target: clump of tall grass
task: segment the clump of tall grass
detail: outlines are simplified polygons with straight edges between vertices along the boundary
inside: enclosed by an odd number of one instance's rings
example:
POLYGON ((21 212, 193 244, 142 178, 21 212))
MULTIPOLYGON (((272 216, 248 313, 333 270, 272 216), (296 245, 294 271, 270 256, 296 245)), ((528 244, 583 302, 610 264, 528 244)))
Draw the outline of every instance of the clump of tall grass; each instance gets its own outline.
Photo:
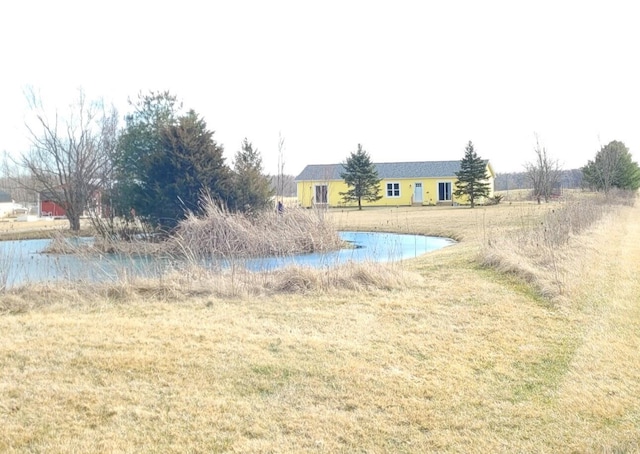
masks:
POLYGON ((12 261, 12 251, 8 248, 0 248, 0 294, 7 288, 9 277, 9 273, 12 261))
POLYGON ((106 254, 115 254, 123 256, 155 255, 168 254, 170 247, 166 242, 149 241, 147 237, 135 237, 125 240, 119 237, 98 235, 91 238, 85 238, 73 236, 60 232, 52 233, 50 243, 44 248, 43 253, 52 254, 71 254, 79 256, 92 256, 106 254))
POLYGON ((357 263, 350 262, 327 269, 317 269, 306 267, 294 266, 275 270, 269 273, 265 273, 265 278, 261 287, 272 293, 291 293, 324 292, 335 290, 363 291, 372 290, 390 290, 411 287, 422 280, 418 274, 407 272, 397 265, 368 262, 357 263))
POLYGON ((121 276, 114 282, 97 282, 90 285, 81 281, 69 281, 62 286, 57 283, 36 283, 31 285, 5 289, 0 298, 0 313, 22 313, 50 306, 89 308, 94 304, 132 304, 137 301, 188 302, 195 298, 210 301, 221 299, 259 297, 282 294, 329 294, 342 291, 372 292, 411 288, 422 284, 423 276, 390 264, 350 262, 327 269, 312 268, 303 266, 292 266, 271 271, 234 273, 229 270, 208 270, 201 267, 189 267, 153 278, 131 275, 121 276))
POLYGON ((174 252, 183 254, 188 257, 246 258, 250 257, 279 256, 335 250, 343 246, 336 229, 319 211, 296 208, 289 208, 281 212, 267 210, 251 214, 230 212, 210 199, 205 199, 203 203, 204 207, 204 216, 197 216, 192 213, 180 223, 169 241, 174 252))
POLYGON ((226 299, 232 297, 240 298, 284 294, 326 294, 343 291, 368 291, 402 289, 418 285, 423 281, 420 276, 393 265, 367 262, 357 263, 349 262, 327 268, 316 268, 294 265, 269 271, 252 272, 247 270, 239 272, 230 269, 222 270, 207 270, 200 267, 192 267, 164 275, 159 279, 133 279, 122 289, 140 296, 151 295, 155 298, 174 301, 193 297, 226 299))
POLYGON ((521 228, 506 233, 498 237, 489 238, 480 254, 480 262, 484 265, 490 266, 500 271, 516 275, 537 287, 540 293, 548 297, 553 297, 562 293, 564 288, 565 264, 565 257, 571 250, 572 239, 588 231, 592 226, 617 207, 625 205, 633 205, 636 195, 623 190, 606 194, 584 194, 568 198, 565 202, 548 211, 544 216, 535 223, 523 222, 521 228))
POLYGON ((46 252, 57 253, 70 253, 87 252, 154 255, 160 254, 189 259, 199 262, 201 258, 241 259, 251 257, 279 256, 335 250, 344 247, 336 228, 331 224, 322 211, 288 207, 284 211, 266 210, 250 213, 231 212, 206 195, 201 200, 202 214, 188 213, 173 231, 158 236, 143 223, 113 220, 99 220, 92 222, 96 233, 95 241, 79 248, 77 243, 71 242, 62 236, 55 237, 46 252))

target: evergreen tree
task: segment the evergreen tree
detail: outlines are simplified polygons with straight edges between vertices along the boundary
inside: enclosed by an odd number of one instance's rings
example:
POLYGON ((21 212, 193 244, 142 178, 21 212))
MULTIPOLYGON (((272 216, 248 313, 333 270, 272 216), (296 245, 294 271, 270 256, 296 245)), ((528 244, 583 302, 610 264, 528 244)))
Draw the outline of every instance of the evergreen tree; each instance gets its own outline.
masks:
POLYGON ((363 150, 361 144, 358 144, 357 151, 352 153, 343 165, 344 171, 341 176, 349 188, 346 192, 339 192, 345 202, 357 201, 359 210, 362 210, 362 199, 371 202, 376 201, 383 197, 379 194, 381 180, 378 175, 376 167, 371 161, 367 152, 363 150))
POLYGON ((470 140, 465 149, 465 155, 460 164, 460 171, 456 173, 458 180, 456 184, 457 189, 454 192, 454 196, 459 197, 466 196, 470 202, 471 208, 474 208, 477 200, 483 197, 488 197, 490 194, 490 185, 488 182, 489 176, 486 162, 478 156, 470 140))
POLYGON ((271 199, 274 194, 269 177, 263 174, 262 161, 262 157, 257 149, 254 150, 252 144, 245 138, 242 144, 241 150, 236 153, 234 163, 234 182, 237 208, 241 211, 258 210, 268 207, 271 203, 271 199))
POLYGON ((200 213, 199 201, 204 192, 225 204, 233 202, 231 171, 224 161, 223 148, 213 140, 213 133, 207 129, 206 122, 193 111, 180 115, 176 98, 168 93, 153 93, 140 97, 134 107, 134 113, 127 117, 127 125, 121 136, 116 159, 116 182, 114 202, 122 214, 128 214, 130 210, 151 224, 166 229, 173 228, 188 211, 200 213))
POLYGON ((606 192, 615 187, 620 189, 633 190, 640 188, 640 168, 637 163, 633 161, 630 152, 623 142, 617 141, 612 141, 601 149, 596 155, 594 160, 590 160, 586 166, 582 168, 583 176, 585 183, 592 188, 606 192))
POLYGON ((147 94, 139 94, 136 102, 128 101, 134 111, 125 117, 126 125, 120 136, 116 154, 114 175, 115 185, 112 196, 113 205, 119 215, 139 214, 144 218, 153 212, 155 205, 154 194, 148 183, 151 179, 150 173, 161 149, 160 140, 160 131, 168 126, 176 124, 178 115, 181 105, 177 102, 176 97, 167 92, 151 92, 147 94))
POLYGON ((233 204, 233 187, 232 174, 223 157, 223 147, 215 142, 212 131, 208 130, 204 120, 192 110, 185 115, 178 117, 177 124, 162 129, 160 133, 160 149, 154 164, 149 170, 149 183, 153 183, 156 189, 151 192, 155 199, 154 216, 162 213, 161 225, 171 227, 189 211, 199 214, 201 212, 199 203, 203 194, 207 194, 224 205, 233 204))

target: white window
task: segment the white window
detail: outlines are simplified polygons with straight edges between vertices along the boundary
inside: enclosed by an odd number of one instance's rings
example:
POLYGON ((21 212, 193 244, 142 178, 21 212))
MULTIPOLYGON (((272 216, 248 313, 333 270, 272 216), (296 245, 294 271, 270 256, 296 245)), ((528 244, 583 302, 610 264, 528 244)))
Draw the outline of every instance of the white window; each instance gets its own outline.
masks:
POLYGON ((445 201, 451 201, 452 199, 451 182, 439 182, 438 185, 438 201, 442 202, 445 201))
POLYGON ((394 182, 396 183, 387 183, 386 186, 386 193, 387 197, 390 197, 395 198, 400 197, 400 183, 394 182))

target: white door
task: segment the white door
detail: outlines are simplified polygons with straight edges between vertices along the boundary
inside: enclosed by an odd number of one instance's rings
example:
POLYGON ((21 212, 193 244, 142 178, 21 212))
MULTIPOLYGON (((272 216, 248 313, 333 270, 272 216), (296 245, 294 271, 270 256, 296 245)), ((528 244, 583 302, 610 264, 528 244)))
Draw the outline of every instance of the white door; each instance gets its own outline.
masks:
POLYGON ((422 184, 421 182, 417 182, 414 184, 414 188, 413 203, 422 203, 423 201, 423 191, 422 184))

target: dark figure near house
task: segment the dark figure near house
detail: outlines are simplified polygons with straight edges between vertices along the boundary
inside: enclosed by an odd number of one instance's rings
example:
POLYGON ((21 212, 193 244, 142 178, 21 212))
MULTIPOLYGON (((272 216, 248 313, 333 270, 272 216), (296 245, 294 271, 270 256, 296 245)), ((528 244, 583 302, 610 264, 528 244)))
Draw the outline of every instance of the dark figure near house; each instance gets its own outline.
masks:
POLYGON ((277 212, 278 214, 282 214, 284 211, 284 206, 282 202, 283 201, 278 201, 277 206, 277 212))

